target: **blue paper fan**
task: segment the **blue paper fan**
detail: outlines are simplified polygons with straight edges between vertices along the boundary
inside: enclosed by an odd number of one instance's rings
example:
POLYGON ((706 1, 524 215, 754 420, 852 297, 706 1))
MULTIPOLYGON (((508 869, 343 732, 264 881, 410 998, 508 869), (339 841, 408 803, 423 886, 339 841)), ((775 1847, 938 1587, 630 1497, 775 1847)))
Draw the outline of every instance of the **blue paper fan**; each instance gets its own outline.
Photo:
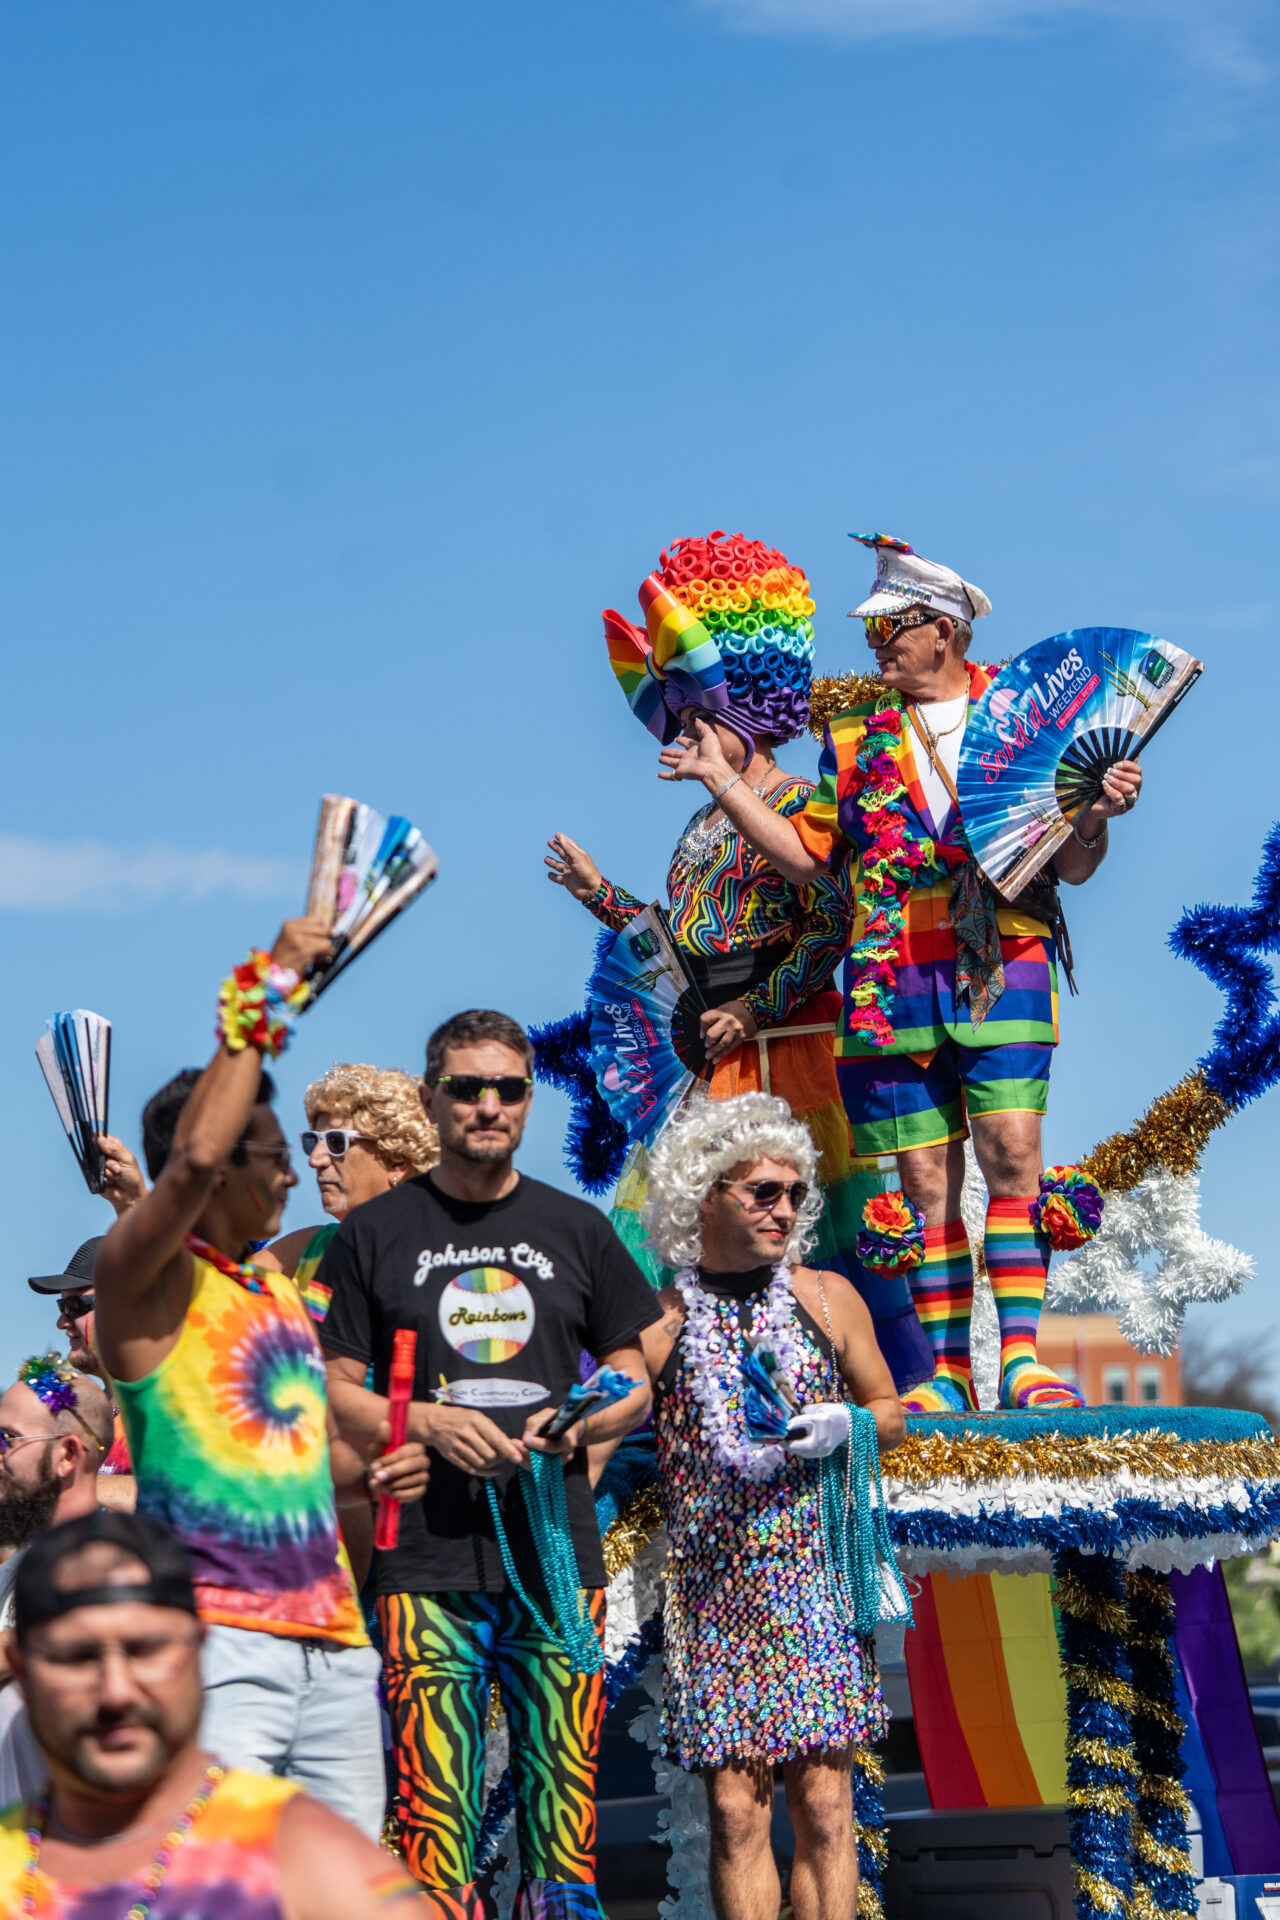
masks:
POLYGON ((587 989, 591 1062, 601 1095, 632 1143, 648 1144, 681 1101, 706 1059, 699 1022, 704 1002, 683 971, 661 909, 654 904, 628 922, 600 957, 587 989))
POLYGON ((1015 898, 1070 834, 1072 819, 1101 794, 1103 776, 1118 760, 1135 758, 1204 669, 1198 660, 1147 632, 1101 627, 1068 631, 1041 642, 1003 666, 969 714, 957 777, 960 810, 969 844, 979 865, 1005 897, 1015 898))
POLYGON ((75 1157, 91 1194, 101 1194, 105 1177, 105 1158, 97 1143, 97 1135, 108 1132, 111 1023, 95 1012, 79 1009, 54 1015, 36 1046, 37 1058, 75 1157))

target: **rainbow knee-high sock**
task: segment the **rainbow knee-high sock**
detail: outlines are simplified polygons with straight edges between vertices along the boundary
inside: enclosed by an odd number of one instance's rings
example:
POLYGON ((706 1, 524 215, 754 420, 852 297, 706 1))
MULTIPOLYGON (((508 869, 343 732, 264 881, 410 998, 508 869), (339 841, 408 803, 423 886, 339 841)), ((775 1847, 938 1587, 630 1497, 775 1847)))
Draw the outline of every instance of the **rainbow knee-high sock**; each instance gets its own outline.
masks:
POLYGON ((935 1379, 902 1395, 902 1403, 907 1410, 925 1413, 976 1410, 970 1356, 970 1328, 974 1283, 971 1251, 963 1220, 958 1217, 941 1225, 925 1227, 924 1260, 911 1275, 911 1289, 918 1316, 934 1353, 935 1379))
POLYGON ((1078 1391, 1038 1362, 1037 1342, 1039 1322, 1045 1293, 1051 1247, 1048 1238, 1033 1227, 1029 1211, 1037 1196, 992 1197, 987 1204, 984 1255, 997 1310, 1001 1340, 1000 1404, 1006 1408, 1079 1406, 1085 1404, 1078 1391))

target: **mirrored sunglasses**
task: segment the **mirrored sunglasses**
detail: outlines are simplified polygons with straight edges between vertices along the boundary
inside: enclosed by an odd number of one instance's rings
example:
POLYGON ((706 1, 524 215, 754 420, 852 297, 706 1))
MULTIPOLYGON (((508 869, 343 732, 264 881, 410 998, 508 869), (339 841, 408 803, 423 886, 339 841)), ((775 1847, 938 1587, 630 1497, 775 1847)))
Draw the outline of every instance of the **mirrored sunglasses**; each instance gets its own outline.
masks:
POLYGON ((94 1309, 94 1294, 90 1292, 69 1292, 59 1296, 59 1310, 62 1315, 72 1319, 81 1318, 94 1309))
POLYGON ((873 646, 886 644, 900 633, 917 627, 932 624, 936 616, 930 609, 909 609, 901 613, 870 616, 865 616, 864 621, 868 642, 873 646))

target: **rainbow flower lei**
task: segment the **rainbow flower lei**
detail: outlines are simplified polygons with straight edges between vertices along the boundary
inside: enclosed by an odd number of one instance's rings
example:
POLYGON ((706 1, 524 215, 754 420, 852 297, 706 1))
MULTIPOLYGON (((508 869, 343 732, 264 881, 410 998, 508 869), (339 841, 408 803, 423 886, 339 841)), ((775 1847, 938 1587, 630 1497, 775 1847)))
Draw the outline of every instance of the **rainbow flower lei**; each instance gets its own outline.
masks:
POLYGON ((895 1039, 888 1012, 896 986, 896 966, 904 928, 904 905, 921 869, 935 864, 934 841, 907 839, 903 815, 896 803, 906 791, 893 749, 902 735, 903 711, 897 695, 886 695, 868 722, 856 754, 857 784, 854 797, 871 842, 860 862, 859 888, 871 908, 861 937, 848 954, 855 975, 849 993, 849 1032, 870 1045, 885 1049, 895 1039))

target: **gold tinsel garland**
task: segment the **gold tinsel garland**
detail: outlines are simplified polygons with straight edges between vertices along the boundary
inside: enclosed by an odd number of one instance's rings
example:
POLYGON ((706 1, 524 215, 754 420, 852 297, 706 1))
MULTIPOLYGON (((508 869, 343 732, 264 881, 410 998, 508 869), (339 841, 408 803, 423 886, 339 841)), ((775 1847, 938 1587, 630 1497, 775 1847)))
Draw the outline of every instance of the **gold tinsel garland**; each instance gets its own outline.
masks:
POLYGON ((1189 1852, 1161 1844, 1142 1824, 1136 1824, 1134 1836, 1135 1850, 1147 1861, 1171 1873, 1191 1874, 1193 1870, 1189 1852))
POLYGON ((1077 1890, 1085 1895, 1097 1911, 1109 1914, 1124 1912, 1125 1899, 1115 1886, 1100 1875, 1077 1867, 1076 1872, 1077 1890))
POLYGON ((1159 1169, 1183 1176, 1197 1171, 1208 1136, 1236 1110, 1210 1087, 1198 1067, 1187 1074, 1175 1087, 1158 1097, 1132 1129, 1105 1139, 1078 1163, 1081 1171, 1105 1191, 1128 1192, 1148 1174, 1159 1169))
POLYGON ((911 1434, 883 1457, 885 1478, 918 1489, 944 1482, 970 1483, 1028 1477, 1087 1482, 1113 1479, 1125 1471, 1145 1478, 1266 1481, 1280 1479, 1280 1439, 1273 1436, 1237 1441, 1186 1441, 1164 1433, 1074 1437, 1054 1430, 1029 1440, 1006 1440, 996 1435, 967 1431, 950 1438, 941 1433, 911 1434))
POLYGON ((1139 1884, 1125 1904, 1126 1920, 1167 1920, 1165 1910, 1157 1904, 1149 1889, 1139 1884))
POLYGON ((837 714, 873 701, 887 690, 877 673, 850 671, 838 676, 817 676, 812 683, 808 729, 820 741, 826 727, 837 714))
POLYGON ((1070 1751, 1081 1756, 1097 1767, 1116 1769, 1138 1775, 1138 1762, 1131 1746, 1122 1747, 1095 1737, 1075 1738, 1070 1745, 1070 1751))
POLYGON ((1130 1684, 1096 1668, 1080 1663, 1073 1663, 1063 1668, 1063 1677, 1069 1689, 1073 1687, 1094 1699, 1104 1701, 1129 1717, 1133 1714, 1136 1697, 1130 1684))
POLYGON ((666 1525, 666 1517, 660 1489, 656 1484, 635 1493, 606 1531, 602 1539, 602 1547, 607 1579, 611 1581, 617 1574, 632 1564, 656 1532, 666 1525))
POLYGON ((1137 1792, 1139 1797, 1159 1801, 1180 1811, 1185 1817, 1190 1815, 1192 1803, 1186 1789, 1178 1782, 1163 1775, 1142 1773, 1139 1777, 1137 1792))
POLYGON ((1132 1807, 1132 1792, 1131 1788, 1100 1784, 1068 1788, 1067 1804, 1074 1809, 1101 1811, 1113 1817, 1123 1816, 1129 1813, 1132 1807))
POLYGON ((1129 1630, 1129 1612, 1123 1601, 1112 1599, 1095 1592, 1073 1574, 1064 1572, 1056 1579, 1054 1597, 1060 1608, 1106 1632, 1124 1638, 1129 1630))

